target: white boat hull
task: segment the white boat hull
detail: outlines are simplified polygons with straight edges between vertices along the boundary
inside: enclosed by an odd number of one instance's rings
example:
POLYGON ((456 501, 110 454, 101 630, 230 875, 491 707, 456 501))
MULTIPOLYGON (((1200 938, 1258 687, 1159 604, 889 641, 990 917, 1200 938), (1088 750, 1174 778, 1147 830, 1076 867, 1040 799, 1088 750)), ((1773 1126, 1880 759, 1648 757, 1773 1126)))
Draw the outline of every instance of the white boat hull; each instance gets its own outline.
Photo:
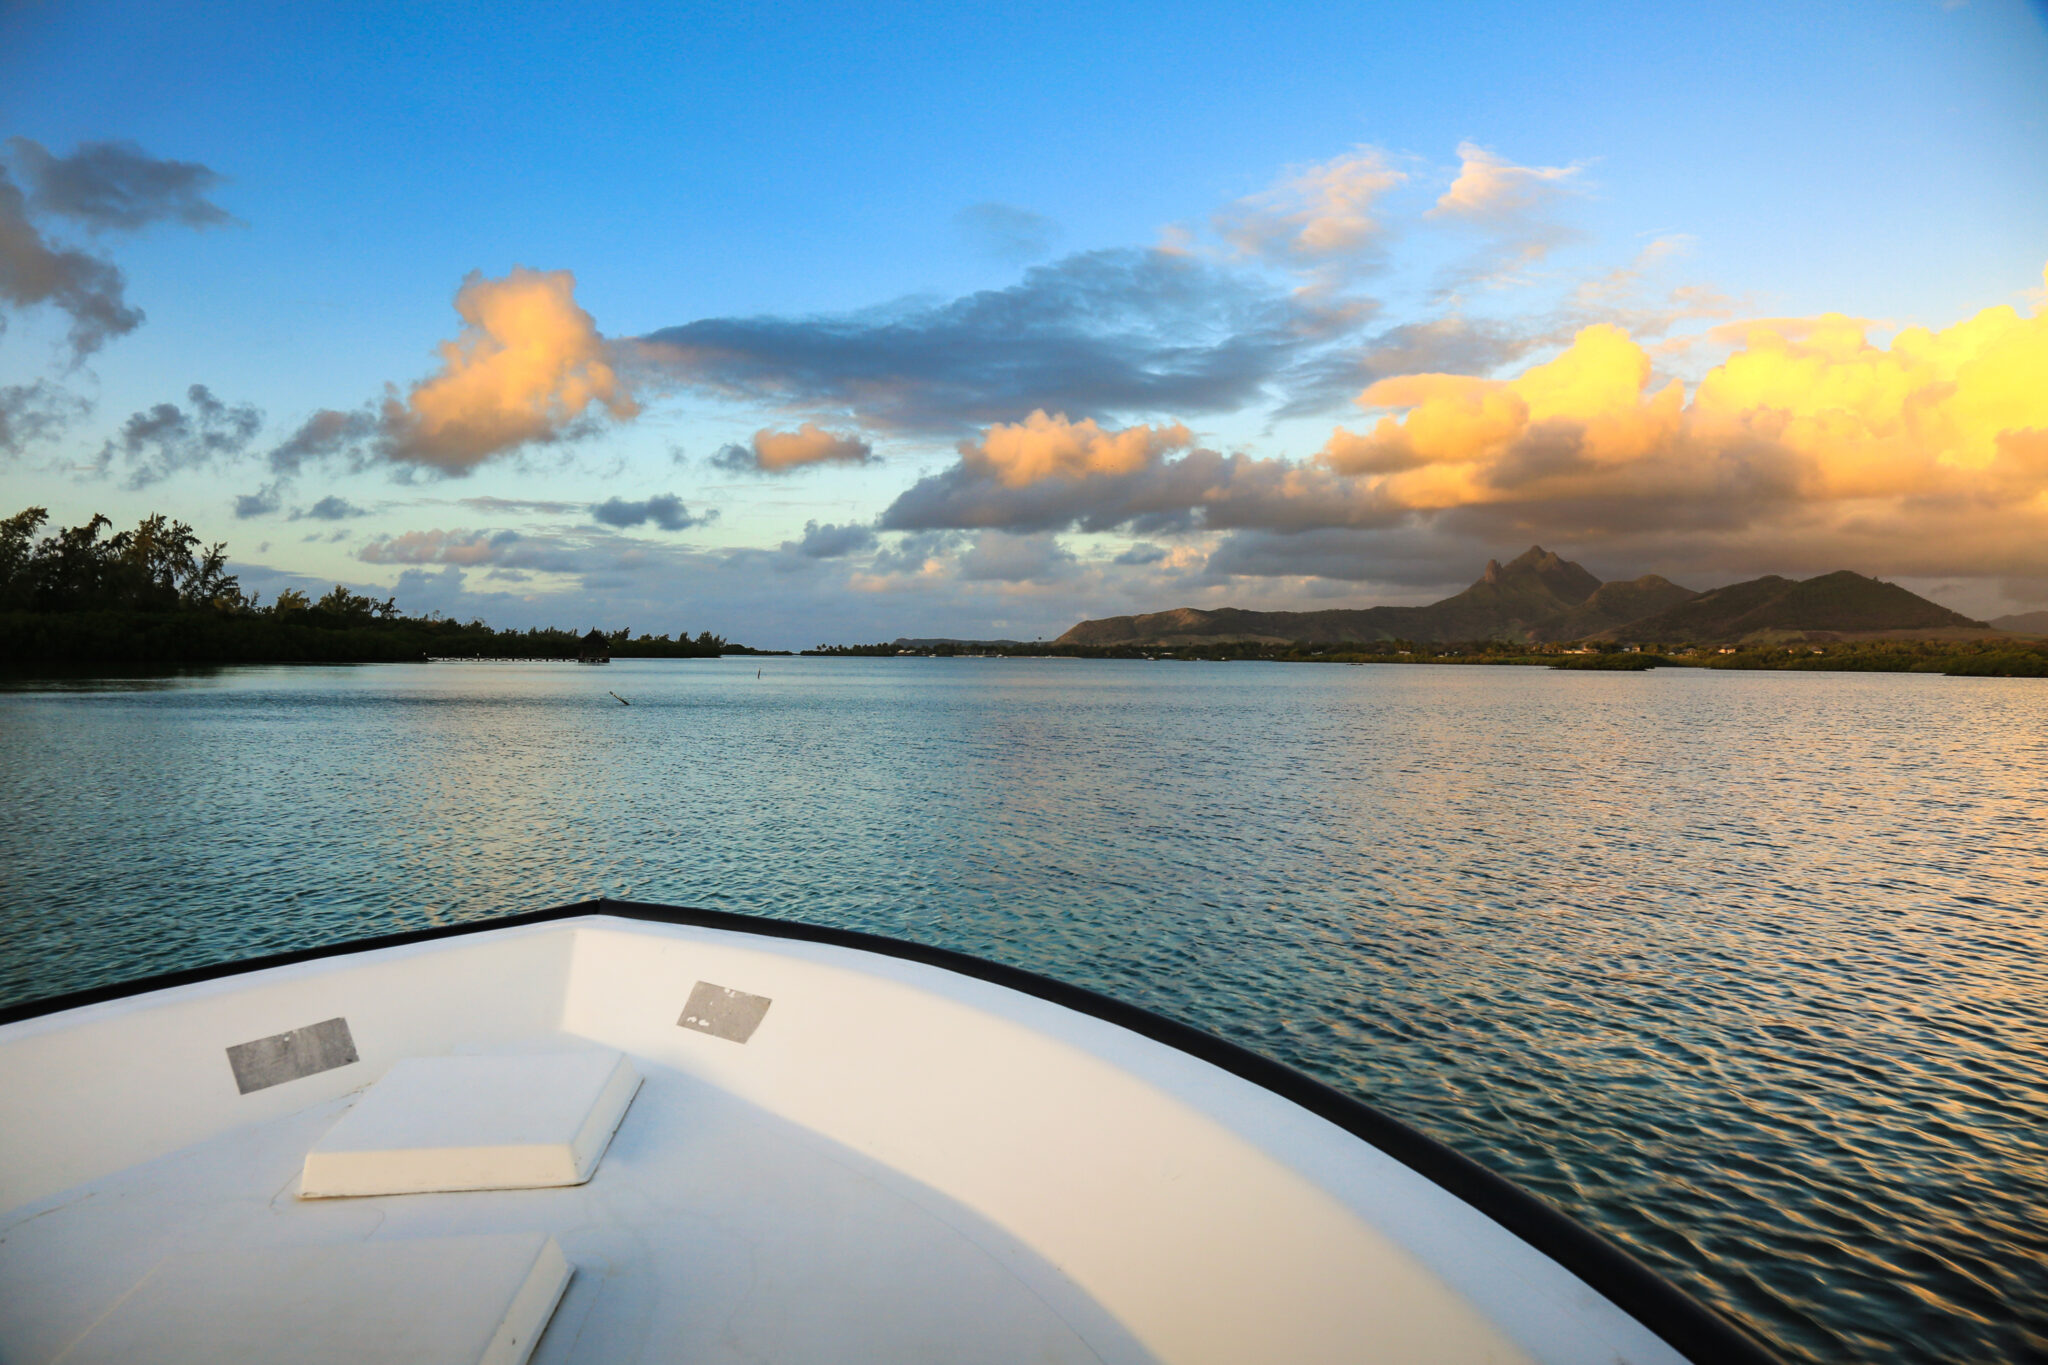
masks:
POLYGON ((1607 1250, 1607 1263, 1506 1196, 1474 1202, 1460 1160, 1306 1081, 1202 1036, 1034 978, 924 949, 723 916, 599 904, 596 909, 223 974, 15 1020, 0 1037, 0 1359, 55 1360, 168 1260, 210 1253, 481 1234, 547 1234, 575 1273, 532 1359, 543 1361, 1585 1362, 1766 1359, 1761 1350, 1607 1250), (404 1058, 581 1049, 622 1052, 645 1081, 589 1182, 563 1188, 298 1199, 305 1157, 366 1087, 404 1058), (318 1066, 245 1091, 229 1050, 262 1042, 277 1074, 318 1066), (295 1032, 341 1019, 349 1041, 295 1032))

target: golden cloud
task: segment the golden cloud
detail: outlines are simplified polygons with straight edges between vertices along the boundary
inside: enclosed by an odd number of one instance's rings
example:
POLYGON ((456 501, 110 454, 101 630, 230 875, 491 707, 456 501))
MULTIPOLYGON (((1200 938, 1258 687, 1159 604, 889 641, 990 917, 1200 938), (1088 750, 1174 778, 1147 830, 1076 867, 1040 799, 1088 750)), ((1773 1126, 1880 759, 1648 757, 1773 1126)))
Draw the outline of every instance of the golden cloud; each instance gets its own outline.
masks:
POLYGON ((1978 507, 2042 504, 2048 491, 2048 308, 2028 317, 2001 305, 1941 331, 1918 327, 1899 332, 1886 347, 1868 341, 1866 324, 1837 314, 1802 321, 1770 320, 1724 330, 1742 343, 1688 395, 1679 381, 1653 384, 1651 358, 1623 329, 1609 325, 1589 326, 1556 358, 1504 381, 1452 374, 1409 375, 1377 382, 1356 400, 1367 409, 1396 409, 1363 434, 1339 427, 1318 457, 1333 472, 1367 479, 1390 504, 1422 512, 1517 503, 1601 501, 1611 508, 1726 495, 1737 487, 1810 507, 1905 499, 1961 499, 1978 507))
POLYGON ((386 399, 381 413, 385 454, 394 459, 463 474, 490 457, 530 444, 547 443, 572 435, 601 412, 621 421, 635 416, 640 409, 611 365, 607 346, 589 314, 575 303, 573 273, 514 267, 506 277, 494 280, 471 272, 456 294, 455 305, 464 325, 460 336, 439 345, 441 371, 413 386, 403 401, 386 399))
POLYGON ((794 431, 759 430, 752 437, 752 453, 755 466, 763 471, 776 472, 825 463, 866 463, 872 456, 871 445, 853 435, 834 433, 807 421, 794 431))
POLYGON ((1168 451, 1191 446, 1194 435, 1182 424, 1156 428, 1142 425, 1107 432, 1091 419, 1071 423, 1066 417, 1035 410, 1023 423, 990 425, 979 440, 960 445, 964 465, 978 473, 991 475, 1003 486, 1016 488, 1050 479, 1077 479, 1093 476, 1132 474, 1142 469, 1168 451))

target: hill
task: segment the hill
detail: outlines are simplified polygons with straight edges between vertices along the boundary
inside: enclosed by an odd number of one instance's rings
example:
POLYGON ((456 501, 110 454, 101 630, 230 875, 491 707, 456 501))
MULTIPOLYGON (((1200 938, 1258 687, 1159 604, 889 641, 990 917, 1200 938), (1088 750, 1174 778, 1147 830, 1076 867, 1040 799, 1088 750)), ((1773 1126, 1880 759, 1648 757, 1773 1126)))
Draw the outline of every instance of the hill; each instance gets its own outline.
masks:
POLYGON ((1990 626, 1997 630, 2027 634, 2048 634, 2048 609, 2032 612, 2008 615, 1995 618, 1990 621, 1990 626))
MULTIPOLYGON (((1494 639, 1530 639, 1539 627, 1585 605, 1608 587, 1631 589, 1652 582, 1682 595, 1690 593, 1653 577, 1632 584, 1606 585, 1584 568, 1537 546, 1505 565, 1490 560, 1480 578, 1461 593, 1427 606, 1296 612, 1260 612, 1231 608, 1212 610, 1181 608, 1162 612, 1083 621, 1058 638, 1055 644, 1084 646, 1159 645, 1227 641, 1331 643, 1399 639, 1433 643, 1494 639)), ((1607 608, 1595 608, 1589 617, 1603 627, 1614 622, 1607 608)), ((1656 607, 1670 604, 1655 588, 1643 588, 1656 607)), ((1625 592, 1606 599, 1612 604, 1626 599, 1625 592)))
POLYGON ((1539 624, 1529 634, 1531 641, 1556 642, 1580 640, 1678 606, 1700 595, 1653 573, 1633 580, 1602 583, 1583 603, 1539 624))
POLYGON ((1605 630, 1592 638, 1647 643, 1729 644, 1760 634, 1808 635, 1813 633, 1846 634, 1986 630, 1986 625, 1943 607, 1896 585, 1844 570, 1797 582, 1773 575, 1737 583, 1699 595, 1666 610, 1605 630))
MULTIPOLYGON (((1654 574, 1603 583, 1582 567, 1538 546, 1504 565, 1490 561, 1481 577, 1463 592, 1426 606, 1294 612, 1186 608, 1081 622, 1054 641, 1055 645, 1097 648, 1230 644, 1328 644, 1404 640, 1426 645, 1494 641, 1734 644, 1750 638, 1818 637, 1975 639, 1995 633, 1991 628, 1892 584, 1844 570, 1801 581, 1771 575, 1699 593, 1654 574)), ((2048 612, 1996 622, 2003 629, 2048 631, 2048 612)))

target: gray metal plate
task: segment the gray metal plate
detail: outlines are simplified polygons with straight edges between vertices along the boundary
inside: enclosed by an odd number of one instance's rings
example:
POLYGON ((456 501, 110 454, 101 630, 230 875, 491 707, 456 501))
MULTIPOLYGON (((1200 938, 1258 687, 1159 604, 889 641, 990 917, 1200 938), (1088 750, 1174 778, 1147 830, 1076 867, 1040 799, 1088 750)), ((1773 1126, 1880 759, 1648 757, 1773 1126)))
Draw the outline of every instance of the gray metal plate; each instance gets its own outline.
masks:
POLYGON ((699 980, 694 986, 677 1025, 744 1044, 761 1022, 772 1002, 770 998, 746 993, 699 980))
POLYGON ((356 1062, 359 1058, 345 1017, 338 1017, 275 1035, 231 1046, 226 1050, 240 1093, 245 1094, 356 1062))

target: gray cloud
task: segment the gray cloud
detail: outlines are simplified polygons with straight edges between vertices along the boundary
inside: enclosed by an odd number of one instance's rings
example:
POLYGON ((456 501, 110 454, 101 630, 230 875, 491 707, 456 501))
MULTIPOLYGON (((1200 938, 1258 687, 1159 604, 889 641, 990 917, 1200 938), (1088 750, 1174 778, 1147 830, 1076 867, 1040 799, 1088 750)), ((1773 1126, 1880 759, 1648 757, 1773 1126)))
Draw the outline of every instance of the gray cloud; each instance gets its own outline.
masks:
POLYGON ((783 542, 782 548, 812 559, 836 559, 875 548, 878 537, 871 527, 852 523, 841 525, 819 523, 814 520, 806 523, 801 540, 783 542))
POLYGON ((1120 566, 1138 567, 1163 562, 1169 555, 1169 551, 1155 544, 1140 542, 1114 557, 1113 563, 1120 566))
POLYGON ((238 519, 245 520, 274 514, 281 507, 282 499, 280 484, 274 480, 251 493, 236 496, 233 505, 234 516, 238 519))
POLYGON ((1212 579, 1232 578, 1315 577, 1346 583, 1369 583, 1395 590, 1396 595, 1412 595, 1416 589, 1455 591, 1471 581, 1485 557, 1478 542, 1425 527, 1407 525, 1368 530, 1326 528, 1287 534, 1256 530, 1235 532, 1223 538, 1207 557, 1203 575, 1212 579))
POLYGON ((988 530, 980 533, 958 562, 958 577, 967 582, 988 581, 1011 583, 1050 583, 1073 577, 1079 570, 1078 559, 1051 535, 1015 535, 1002 531, 988 530))
POLYGON ((1018 206, 997 202, 982 202, 965 207, 955 215, 955 226, 978 252, 998 260, 1020 264, 1048 255, 1059 234, 1058 224, 1048 217, 1018 206))
POLYGON ((662 494, 637 502, 629 502, 616 497, 590 507, 590 513, 594 520, 604 525, 621 528, 635 527, 651 522, 660 529, 671 532, 684 530, 712 519, 716 513, 692 515, 676 495, 662 494))
POLYGON ((1047 479, 1017 486, 1007 485, 988 471, 964 461, 921 480, 899 496, 882 514, 880 526, 889 530, 986 529, 1101 532, 1124 529, 1150 534, 1208 529, 1258 528, 1291 531, 1327 526, 1367 527, 1395 524, 1405 514, 1368 487, 1316 465, 1196 449, 1177 459, 1152 459, 1131 473, 1047 479))
POLYGON ((351 455, 358 464, 369 458, 365 446, 379 433, 380 425, 376 413, 366 408, 353 411, 320 410, 311 415, 293 434, 270 451, 266 459, 274 473, 285 476, 296 475, 306 463, 337 455, 351 455))
POLYGON ((1264 386, 1306 346, 1319 343, 1285 290, 1245 275, 1163 251, 1122 249, 1083 253, 1027 270, 1020 284, 932 305, 911 305, 832 317, 710 318, 653 332, 633 346, 637 363, 686 388, 782 408, 848 415, 878 430, 955 434, 974 424, 1013 419, 1039 407, 1075 418, 1167 413, 1183 415, 1236 410, 1262 397, 1264 386))
POLYGON ((31 445, 57 436, 74 420, 90 409, 90 403, 58 386, 43 380, 31 384, 0 386, 0 459, 14 458, 31 445))
POLYGON ((490 513, 535 514, 558 516, 568 515, 583 510, 584 504, 550 500, 508 499, 491 496, 473 496, 456 500, 463 506, 490 513))
POLYGON ((337 521, 368 515, 366 509, 358 507, 337 495, 327 495, 304 509, 295 509, 290 515, 290 520, 310 519, 337 521))
POLYGON ((140 488, 183 471, 206 467, 241 454, 255 438, 264 421, 261 411, 249 404, 231 406, 218 400, 205 385, 193 384, 187 391, 188 408, 165 402, 129 416, 117 437, 104 443, 94 463, 101 473, 109 471, 118 459, 128 469, 128 487, 140 488))
MULTIPOLYGON (((50 244, 27 216, 25 196, 0 168, 0 302, 17 309, 48 304, 67 314, 71 320, 68 337, 75 361, 84 359, 112 338, 130 333, 142 324, 145 314, 125 301, 125 280, 119 268, 109 261, 50 244)), ((0 330, 4 330, 5 318, 0 315, 0 330)))
POLYGON ((1595 316, 1527 320, 1518 325, 1449 313, 1437 317, 1388 327, 1353 345, 1312 355, 1287 376, 1288 400, 1274 415, 1279 418, 1309 416, 1346 406, 1371 383, 1391 376, 1424 373, 1488 374, 1541 348, 1568 339, 1572 331, 1590 321, 1607 319, 1595 316))
POLYGON ((34 140, 16 136, 6 144, 33 193, 34 209, 70 218, 96 229, 137 230, 154 222, 169 221, 196 228, 225 225, 237 221, 205 196, 224 182, 222 176, 200 163, 155 159, 131 142, 84 143, 69 157, 56 157, 34 140))
POLYGON ((915 574, 921 571, 928 561, 948 553, 964 541, 964 537, 953 531, 941 530, 904 535, 892 546, 879 550, 872 561, 875 572, 883 574, 915 574))

